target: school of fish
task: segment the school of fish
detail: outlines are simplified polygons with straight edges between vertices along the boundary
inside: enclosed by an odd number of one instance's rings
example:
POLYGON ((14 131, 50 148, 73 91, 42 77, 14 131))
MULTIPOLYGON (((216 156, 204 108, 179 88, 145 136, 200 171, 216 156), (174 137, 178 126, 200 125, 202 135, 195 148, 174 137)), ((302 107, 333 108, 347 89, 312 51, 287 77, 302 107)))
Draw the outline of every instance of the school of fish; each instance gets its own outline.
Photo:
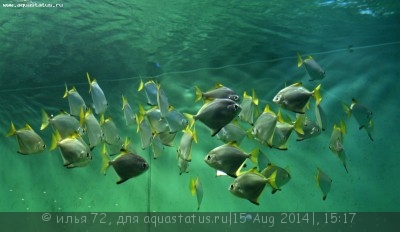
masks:
MULTIPOLYGON (((205 92, 196 86, 194 103, 203 102, 197 113, 193 115, 186 112, 180 112, 169 104, 167 94, 156 80, 149 79, 146 83, 141 79, 138 89, 138 94, 145 94, 147 101, 137 106, 138 111, 133 110, 126 97, 122 95, 122 112, 127 126, 136 124, 136 132, 140 135, 140 149, 151 149, 154 160, 163 154, 165 146, 174 146, 174 141, 178 139, 177 154, 177 176, 189 172, 189 166, 192 161, 192 148, 199 140, 196 134, 196 126, 209 128, 211 138, 220 140, 223 144, 212 149, 206 154, 194 154, 204 156, 204 164, 219 177, 232 178, 232 183, 224 188, 235 196, 247 200, 256 205, 260 204, 259 199, 265 188, 270 188, 272 194, 282 190, 283 186, 289 183, 291 175, 288 169, 275 165, 260 149, 266 147, 287 151, 289 138, 293 133, 297 134, 297 141, 313 138, 320 135, 326 128, 326 116, 322 107, 321 83, 317 84, 313 90, 306 89, 300 82, 289 85, 278 91, 272 99, 267 99, 267 103, 260 112, 259 100, 254 90, 249 95, 246 91, 241 94, 220 83, 216 83, 214 87, 205 92), (257 145, 250 151, 243 150, 240 145, 244 139, 254 140, 257 145), (310 111, 310 104, 315 107, 310 111)), ((105 94, 96 79, 92 79, 87 72, 87 77, 92 103, 86 103, 74 86, 70 90, 65 82, 65 96, 69 104, 69 112, 63 110, 57 115, 50 115, 42 108, 42 124, 39 130, 45 130, 50 124, 53 132, 51 144, 48 148, 40 135, 28 124, 18 130, 12 121, 7 136, 16 136, 18 146, 17 153, 24 155, 36 154, 48 149, 53 150, 58 147, 63 161, 62 165, 67 168, 84 167, 90 164, 93 158, 92 152, 95 147, 100 147, 102 160, 101 173, 106 174, 110 166, 119 178, 115 184, 121 184, 146 172, 150 167, 148 161, 136 152, 128 138, 120 138, 118 127, 110 117, 106 117, 109 106, 105 94)), ((359 125, 359 129, 365 129, 372 142, 374 125, 371 110, 353 99, 350 104, 343 103, 344 110, 349 117, 353 115, 359 125)), ((335 124, 329 141, 326 146, 336 155, 348 174, 344 144, 344 139, 347 129, 343 119, 335 124)), ((324 70, 310 55, 304 60, 298 52, 298 67, 304 66, 311 83, 320 82, 325 76, 324 70)), ((320 167, 316 167, 316 185, 322 193, 322 199, 325 200, 331 188, 332 180, 320 167)), ((197 197, 199 211, 203 198, 203 189, 199 178, 192 177, 189 184, 190 192, 197 197)))

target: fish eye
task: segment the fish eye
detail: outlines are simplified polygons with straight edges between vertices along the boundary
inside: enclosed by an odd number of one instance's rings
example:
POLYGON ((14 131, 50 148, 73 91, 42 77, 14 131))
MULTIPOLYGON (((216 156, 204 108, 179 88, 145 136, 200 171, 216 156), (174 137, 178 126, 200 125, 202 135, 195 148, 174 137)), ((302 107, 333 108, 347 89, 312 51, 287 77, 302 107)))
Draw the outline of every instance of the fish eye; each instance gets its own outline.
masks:
POLYGON ((235 111, 239 109, 240 108, 238 104, 234 104, 234 109, 235 111))
POLYGON ((145 169, 149 166, 145 163, 143 163, 142 166, 143 169, 145 169))
POLYGON ((230 94, 229 99, 236 101, 239 100, 239 96, 237 95, 231 95, 230 94))
POLYGON ((273 100, 275 102, 279 102, 281 98, 281 97, 282 96, 278 95, 274 97, 273 100))
POLYGON ((46 147, 45 143, 42 148, 45 149, 46 147))
POLYGON ((208 154, 206 157, 207 160, 210 160, 211 158, 210 154, 209 156, 208 154))
POLYGON ((234 189, 234 185, 232 183, 229 188, 229 190, 233 190, 234 189))

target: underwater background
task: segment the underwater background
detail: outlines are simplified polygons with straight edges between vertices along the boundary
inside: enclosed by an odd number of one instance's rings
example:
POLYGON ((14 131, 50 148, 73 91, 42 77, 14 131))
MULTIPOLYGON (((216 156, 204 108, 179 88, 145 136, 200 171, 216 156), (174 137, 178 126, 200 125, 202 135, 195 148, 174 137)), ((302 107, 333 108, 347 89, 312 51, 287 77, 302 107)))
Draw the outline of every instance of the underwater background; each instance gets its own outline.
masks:
MULTIPOLYGON (((190 177, 201 179, 204 196, 199 212, 261 211, 266 212, 311 211, 376 212, 394 212, 400 210, 399 183, 400 144, 399 122, 400 12, 399 1, 278 1, 184 1, 180 0, 164 1, 145 0, 137 1, 48 1, 43 3, 60 3, 63 7, 0 7, 0 127, 1 179, 0 212, 197 212, 197 199, 189 192, 190 177), (241 96, 245 90, 248 94, 254 89, 260 100, 260 111, 268 103, 275 112, 279 108, 271 101, 279 90, 292 83, 301 82, 310 90, 321 82, 322 105, 327 117, 326 130, 317 137, 298 142, 294 132, 289 139, 287 151, 269 148, 247 138, 239 146, 247 152, 258 146, 273 163, 289 169, 292 179, 274 195, 267 186, 260 197, 258 206, 235 196, 227 190, 233 179, 227 176, 215 177, 215 171, 202 160, 210 150, 222 144, 201 122, 196 122, 198 143, 193 145, 189 173, 179 174, 176 151, 181 133, 175 138, 174 147, 165 147, 163 154, 154 160, 150 147, 142 151, 135 125, 125 126, 121 96, 126 96, 134 110, 138 113, 138 103, 145 104, 146 96, 137 90, 141 80, 153 80, 161 84, 171 105, 181 112, 195 114, 203 104, 195 102, 195 85, 204 91, 219 83, 234 90, 241 96), (101 147, 93 149, 93 160, 88 166, 70 169, 63 167, 59 149, 32 155, 20 155, 15 137, 6 137, 11 121, 20 129, 28 122, 50 147, 52 129, 40 130, 43 109, 52 114, 58 114, 60 109, 69 110, 68 101, 63 98, 66 82, 69 87, 75 86, 88 105, 92 104, 86 72, 96 79, 106 95, 109 105, 106 115, 112 117, 122 137, 129 137, 138 154, 149 162, 150 170, 120 185, 115 184, 119 177, 110 169, 105 177, 101 172, 101 147), (342 105, 351 103, 353 97, 373 111, 374 128, 374 141, 370 140, 365 130, 360 130, 354 117, 347 118, 342 105), (333 125, 343 119, 347 127, 343 145, 346 149, 348 173, 328 147, 333 125), (304 67, 297 68, 297 51, 305 56, 310 55, 327 71, 324 79, 310 82, 304 67), (317 166, 332 178, 332 187, 325 202, 315 180, 317 166)), ((1 3, 26 3, 30 2, 8 0, 1 3)), ((281 111, 293 116, 289 111, 281 111)))

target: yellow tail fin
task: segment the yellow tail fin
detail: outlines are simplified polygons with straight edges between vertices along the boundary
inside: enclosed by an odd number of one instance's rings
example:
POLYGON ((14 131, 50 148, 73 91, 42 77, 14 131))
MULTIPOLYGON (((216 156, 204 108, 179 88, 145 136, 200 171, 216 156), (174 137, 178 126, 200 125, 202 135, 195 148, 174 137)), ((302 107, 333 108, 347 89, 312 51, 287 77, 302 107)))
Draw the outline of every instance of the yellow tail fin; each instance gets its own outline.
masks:
POLYGON ((195 102, 196 102, 202 99, 203 95, 203 94, 199 87, 197 86, 195 86, 195 96, 196 94, 195 102))
POLYGON ((313 95, 316 101, 317 106, 319 103, 320 105, 321 100, 322 102, 322 97, 320 93, 321 84, 319 84, 313 91, 313 95))
POLYGON ((8 137, 9 137, 15 134, 16 133, 16 129, 13 123, 11 121, 11 124, 10 129, 6 135, 8 137))

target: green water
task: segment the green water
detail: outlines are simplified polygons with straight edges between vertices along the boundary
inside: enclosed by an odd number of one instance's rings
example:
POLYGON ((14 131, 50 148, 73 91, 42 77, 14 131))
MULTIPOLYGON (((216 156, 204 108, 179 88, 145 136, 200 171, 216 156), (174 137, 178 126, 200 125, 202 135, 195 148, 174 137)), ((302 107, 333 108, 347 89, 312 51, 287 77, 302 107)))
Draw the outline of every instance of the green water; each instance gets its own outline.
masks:
POLYGON ((68 101, 62 98, 66 84, 75 86, 87 103, 92 104, 85 72, 95 77, 104 91, 110 106, 106 114, 114 119, 123 137, 129 136, 138 153, 150 163, 149 171, 120 185, 115 184, 119 177, 111 169, 106 176, 100 175, 101 161, 100 148, 95 147, 92 162, 87 168, 64 169, 58 149, 35 155, 22 156, 16 153, 18 146, 15 138, 0 137, 1 161, 0 177, 1 183, 0 212, 148 212, 197 212, 197 201, 188 190, 190 177, 200 177, 204 194, 200 212, 257 211, 316 211, 383 212, 400 210, 398 171, 399 160, 398 125, 400 48, 399 23, 400 5, 395 1, 306 1, 192 1, 145 1, 48 1, 48 3, 64 3, 61 8, 0 8, 0 134, 6 135, 11 121, 19 128, 28 123, 39 133, 50 147, 51 129, 40 131, 42 107, 54 115, 61 109, 68 110, 68 101), (154 79, 162 85, 171 105, 180 111, 195 114, 202 105, 194 102, 194 85, 206 90, 219 82, 241 94, 254 88, 260 99, 260 110, 268 103, 277 111, 278 107, 271 102, 274 95, 287 84, 301 81, 309 90, 318 83, 322 84, 323 107, 327 115, 328 129, 318 137, 300 142, 295 141, 295 133, 290 137, 287 151, 272 150, 246 138, 241 147, 248 152, 257 146, 277 165, 289 168, 293 179, 273 196, 268 188, 261 194, 259 206, 234 196, 227 190, 233 179, 229 177, 215 177, 215 171, 206 165, 203 159, 210 150, 221 144, 202 123, 196 122, 199 143, 193 145, 193 157, 188 174, 179 175, 176 152, 181 133, 175 139, 175 147, 165 147, 164 153, 154 161, 150 149, 141 150, 136 125, 126 127, 123 117, 121 95, 125 95, 136 112, 138 103, 145 103, 145 96, 137 90, 141 78, 145 80, 154 79), (354 118, 346 118, 341 103, 350 103, 353 97, 373 110, 375 126, 374 142, 370 141, 365 130, 360 131, 354 118), (348 175, 339 161, 328 148, 332 127, 343 118, 348 128, 344 141, 347 157, 348 175), (304 68, 297 68, 296 52, 312 56, 327 72, 324 80, 310 83, 304 68), (325 202, 314 178, 318 166, 332 177, 332 188, 325 202))

